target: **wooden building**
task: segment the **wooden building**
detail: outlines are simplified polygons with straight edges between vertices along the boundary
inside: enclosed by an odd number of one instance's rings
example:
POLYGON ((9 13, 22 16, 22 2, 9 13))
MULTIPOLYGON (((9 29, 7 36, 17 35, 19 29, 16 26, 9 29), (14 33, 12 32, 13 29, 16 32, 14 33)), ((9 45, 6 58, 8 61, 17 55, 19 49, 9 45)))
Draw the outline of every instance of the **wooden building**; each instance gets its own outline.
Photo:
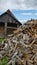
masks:
POLYGON ((8 10, 6 12, 1 15, 0 16, 0 37, 3 36, 7 36, 8 34, 12 34, 14 30, 15 30, 21 25, 22 25, 15 17, 11 12, 12 11, 8 10))

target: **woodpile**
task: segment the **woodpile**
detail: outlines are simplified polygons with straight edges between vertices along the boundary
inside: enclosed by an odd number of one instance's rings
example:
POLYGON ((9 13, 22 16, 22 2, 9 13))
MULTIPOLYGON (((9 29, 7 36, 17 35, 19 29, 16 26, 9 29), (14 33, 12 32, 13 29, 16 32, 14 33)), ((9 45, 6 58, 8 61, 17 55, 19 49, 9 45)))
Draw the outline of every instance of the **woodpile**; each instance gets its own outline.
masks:
POLYGON ((19 27, 14 33, 15 34, 8 35, 8 38, 3 40, 1 45, 0 46, 0 60, 3 56, 7 57, 8 61, 6 65, 10 64, 11 65, 11 64, 14 65, 37 65, 37 23, 35 22, 36 23, 31 22, 33 23, 29 22, 25 24, 24 25, 19 27))

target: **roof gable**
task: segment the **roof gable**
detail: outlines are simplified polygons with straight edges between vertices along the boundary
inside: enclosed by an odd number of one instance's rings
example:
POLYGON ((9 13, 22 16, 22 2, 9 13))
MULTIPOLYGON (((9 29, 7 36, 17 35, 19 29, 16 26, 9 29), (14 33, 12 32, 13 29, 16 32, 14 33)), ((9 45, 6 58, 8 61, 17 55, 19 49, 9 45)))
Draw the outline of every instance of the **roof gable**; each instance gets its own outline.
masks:
POLYGON ((16 18, 9 9, 1 15, 0 16, 0 17, 6 14, 7 14, 13 18, 15 20, 17 20, 15 21, 19 23, 18 24, 22 25, 16 18))

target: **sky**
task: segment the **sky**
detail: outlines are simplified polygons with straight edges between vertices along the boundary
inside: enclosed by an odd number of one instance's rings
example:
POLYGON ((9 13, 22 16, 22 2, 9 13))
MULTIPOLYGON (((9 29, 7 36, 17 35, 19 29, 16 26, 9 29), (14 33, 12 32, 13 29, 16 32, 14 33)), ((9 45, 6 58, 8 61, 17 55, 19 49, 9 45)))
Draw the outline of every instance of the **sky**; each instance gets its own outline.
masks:
POLYGON ((7 10, 10 9, 11 11, 15 16, 22 24, 26 22, 28 20, 33 19, 37 19, 37 0, 0 0, 0 15, 7 10))

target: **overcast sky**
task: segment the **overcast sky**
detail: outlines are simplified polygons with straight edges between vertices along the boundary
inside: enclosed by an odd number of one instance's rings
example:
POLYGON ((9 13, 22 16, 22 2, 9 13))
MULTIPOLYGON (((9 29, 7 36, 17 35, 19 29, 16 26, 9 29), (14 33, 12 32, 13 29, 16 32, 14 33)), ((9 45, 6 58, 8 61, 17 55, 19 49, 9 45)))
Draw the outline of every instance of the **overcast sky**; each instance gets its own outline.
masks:
POLYGON ((8 9, 10 9, 14 15, 15 15, 17 19, 21 21, 22 23, 26 21, 27 20, 32 18, 33 19, 37 19, 37 0, 0 0, 0 14, 1 14, 7 10, 8 9))

